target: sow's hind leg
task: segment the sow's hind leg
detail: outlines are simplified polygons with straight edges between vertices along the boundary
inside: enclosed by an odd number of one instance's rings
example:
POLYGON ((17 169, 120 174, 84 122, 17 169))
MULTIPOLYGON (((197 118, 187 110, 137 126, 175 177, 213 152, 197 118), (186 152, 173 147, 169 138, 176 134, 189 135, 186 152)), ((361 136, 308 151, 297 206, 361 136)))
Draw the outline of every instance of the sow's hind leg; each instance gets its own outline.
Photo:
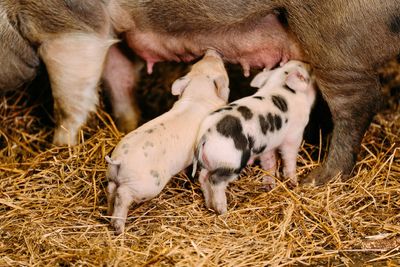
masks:
POLYGON ((363 136, 373 117, 379 109, 381 105, 381 94, 379 88, 379 84, 376 76, 367 72, 351 71, 330 71, 326 73, 316 70, 316 79, 322 93, 328 104, 332 114, 334 126, 333 133, 327 158, 323 165, 312 171, 302 183, 312 183, 316 185, 321 185, 326 183, 337 175, 342 174, 343 178, 347 178, 350 174, 354 166, 357 155, 360 149, 363 136))
POLYGON ((53 142, 58 145, 73 145, 77 143, 78 133, 81 127, 86 121, 90 112, 95 111, 98 100, 97 86, 102 73, 103 65, 106 55, 108 49, 115 41, 105 37, 101 37, 95 34, 73 33, 68 33, 59 35, 43 43, 39 48, 39 52, 47 68, 49 74, 55 105, 55 115, 57 122, 57 126, 55 130, 53 142))
POLYGON ((113 117, 116 122, 118 129, 126 133, 135 129, 138 125, 140 117, 140 111, 136 100, 134 91, 139 81, 140 71, 143 66, 143 63, 139 61, 139 59, 130 54, 133 54, 120 44, 115 44, 109 50, 106 61, 103 74, 103 86, 109 96, 111 103, 113 117))

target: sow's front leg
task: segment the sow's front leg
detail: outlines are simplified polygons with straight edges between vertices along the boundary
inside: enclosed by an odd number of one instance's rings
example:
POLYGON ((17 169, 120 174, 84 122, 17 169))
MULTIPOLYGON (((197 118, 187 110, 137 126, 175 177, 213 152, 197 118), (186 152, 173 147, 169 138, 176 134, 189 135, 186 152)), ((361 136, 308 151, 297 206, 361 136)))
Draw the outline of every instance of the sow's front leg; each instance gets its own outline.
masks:
POLYGON ((328 155, 324 164, 311 172, 303 182, 317 185, 321 185, 326 183, 340 173, 345 180, 350 174, 354 166, 357 155, 360 149, 363 136, 367 129, 374 115, 378 112, 381 105, 381 94, 379 88, 379 83, 375 74, 362 71, 332 71, 326 72, 317 69, 315 72, 316 76, 316 80, 324 97, 328 104, 332 114, 334 127, 328 155))
POLYGON ((103 65, 106 55, 108 49, 115 41, 107 37, 103 37, 97 34, 79 33, 69 33, 58 35, 51 39, 46 41, 40 46, 39 51, 40 55, 46 66, 49 74, 55 105, 55 114, 57 125, 54 135, 53 143, 57 145, 73 145, 77 143, 78 133, 81 127, 86 121, 90 112, 95 111, 98 100, 97 86, 102 73, 103 65))

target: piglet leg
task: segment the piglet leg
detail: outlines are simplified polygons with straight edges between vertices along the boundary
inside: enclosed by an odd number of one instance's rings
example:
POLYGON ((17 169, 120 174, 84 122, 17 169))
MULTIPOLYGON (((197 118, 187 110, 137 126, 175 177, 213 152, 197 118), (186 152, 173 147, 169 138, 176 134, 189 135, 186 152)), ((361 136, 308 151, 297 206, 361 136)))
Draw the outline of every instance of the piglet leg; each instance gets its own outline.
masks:
POLYGON ((302 141, 302 135, 300 135, 300 137, 296 140, 288 140, 283 143, 280 147, 281 156, 283 161, 283 171, 284 177, 289 179, 289 185, 294 187, 298 185, 297 177, 296 173, 297 159, 298 152, 302 141))
MULTIPOLYGON (((260 163, 262 168, 267 171, 271 174, 275 176, 276 174, 276 152, 277 151, 274 150, 263 153, 260 157, 260 163)), ((271 175, 267 175, 263 177, 263 183, 265 188, 269 191, 273 189, 276 185, 274 177, 271 176, 271 175)))
POLYGON ((114 208, 111 221, 111 225, 114 227, 116 234, 120 234, 123 233, 127 216, 128 211, 130 206, 133 202, 134 201, 134 197, 129 187, 125 186, 119 186, 116 191, 114 204, 114 208))
POLYGON ((107 51, 114 41, 110 39, 93 34, 72 33, 57 36, 52 39, 46 41, 39 47, 39 52, 47 68, 50 79, 55 106, 55 114, 57 125, 54 135, 53 143, 59 145, 73 145, 77 143, 78 132, 80 128, 86 121, 90 112, 95 111, 98 100, 97 87, 102 71, 103 65, 107 51))
POLYGON ((208 180, 209 176, 208 171, 205 169, 201 169, 199 175, 199 180, 201 187, 205 200, 206 206, 208 209, 212 209, 211 197, 211 189, 212 191, 210 184, 208 180))
POLYGON ((115 199, 116 195, 117 187, 116 183, 112 181, 109 181, 107 188, 107 200, 108 204, 107 215, 111 216, 113 212, 114 208, 115 199))
POLYGON ((223 214, 227 212, 227 204, 226 191, 225 193, 228 183, 229 182, 220 181, 222 182, 220 182, 216 184, 210 184, 212 195, 211 199, 213 208, 218 214, 223 214))
POLYGON ((113 116, 119 129, 124 132, 129 132, 137 127, 140 116, 140 112, 135 98, 134 97, 134 90, 139 79, 140 71, 144 64, 141 62, 127 51, 119 44, 114 44, 109 50, 107 57, 103 74, 103 85, 110 99, 113 112, 113 116))

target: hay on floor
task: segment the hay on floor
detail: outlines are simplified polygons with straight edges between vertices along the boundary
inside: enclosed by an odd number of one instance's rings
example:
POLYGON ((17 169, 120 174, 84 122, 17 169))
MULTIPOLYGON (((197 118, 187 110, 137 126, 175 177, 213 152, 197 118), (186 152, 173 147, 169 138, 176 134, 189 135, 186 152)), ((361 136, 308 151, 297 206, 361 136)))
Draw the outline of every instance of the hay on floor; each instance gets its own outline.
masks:
MULTIPOLYGON (((393 265, 400 264, 400 146, 400 109, 396 104, 376 116, 365 137, 353 177, 344 183, 338 179, 323 187, 299 187, 292 190, 280 181, 276 188, 269 192, 264 189, 261 181, 264 171, 257 167, 248 167, 239 180, 233 183, 227 191, 229 210, 226 215, 218 216, 206 209, 198 182, 182 172, 173 179, 157 198, 142 204, 131 206, 125 234, 116 237, 109 225, 109 219, 106 215, 105 180, 106 157, 122 137, 107 114, 101 108, 94 117, 95 125, 82 129, 81 144, 74 148, 59 148, 51 145, 52 124, 40 100, 30 101, 26 92, 10 93, 0 99, 0 266, 150 266, 283 266, 287 265, 354 266, 360 263, 393 265)), ((325 147, 304 144, 298 159, 298 173, 303 176, 320 163, 325 147)))

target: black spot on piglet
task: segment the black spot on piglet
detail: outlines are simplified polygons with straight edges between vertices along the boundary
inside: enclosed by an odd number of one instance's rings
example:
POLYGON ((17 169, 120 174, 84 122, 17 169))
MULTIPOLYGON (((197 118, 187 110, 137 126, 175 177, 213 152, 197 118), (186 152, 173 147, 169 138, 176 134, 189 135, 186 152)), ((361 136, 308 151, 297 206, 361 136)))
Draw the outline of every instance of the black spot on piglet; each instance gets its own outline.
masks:
POLYGON ((158 171, 154 170, 151 170, 150 173, 154 178, 159 178, 159 174, 158 171))
POLYGON ((227 106, 216 110, 213 112, 211 113, 214 114, 224 111, 228 111, 233 109, 232 106, 227 106))
POLYGON ((294 94, 296 94, 296 91, 289 87, 290 86, 284 85, 283 88, 294 94))
POLYGON ((264 135, 266 134, 269 128, 269 125, 265 117, 261 115, 259 115, 259 122, 261 130, 264 135))
POLYGON ((253 151, 254 154, 259 154, 263 152, 266 148, 266 145, 264 145, 258 148, 254 148, 253 151))
POLYGON ((243 151, 247 148, 248 144, 247 143, 247 139, 243 133, 243 128, 240 119, 231 115, 227 115, 224 117, 217 123, 216 128, 219 133, 226 137, 234 139, 233 140, 236 148, 243 151))
POLYGON ((249 120, 253 117, 253 113, 248 107, 244 106, 239 106, 237 109, 241 114, 245 120, 249 120))
POLYGON ((254 145, 255 139, 254 141, 254 137, 248 135, 247 140, 248 138, 248 143, 249 149, 252 149, 254 145))
POLYGON ((159 172, 155 170, 152 170, 150 171, 151 177, 152 175, 155 180, 155 184, 156 186, 160 186, 161 182, 160 176, 159 172))
POLYGON ((241 170, 242 169, 247 165, 248 159, 249 161, 251 154, 251 150, 249 149, 247 149, 242 152, 240 167, 239 169, 241 170))
POLYGON ((210 182, 215 185, 221 183, 221 182, 225 182, 233 178, 233 176, 239 174, 241 170, 239 169, 228 168, 224 167, 221 167, 211 171, 210 176, 210 182))
POLYGON ((273 103, 277 108, 283 112, 287 112, 288 110, 288 106, 286 101, 283 96, 277 95, 272 95, 271 98, 273 103))
POLYGON ((260 96, 253 96, 254 99, 263 100, 264 100, 264 97, 260 96))
POLYGON ((270 113, 268 113, 267 116, 267 118, 270 128, 269 130, 272 132, 274 132, 275 128, 274 116, 270 113))
POLYGON ((279 115, 275 115, 274 117, 275 127, 278 131, 282 126, 282 119, 279 115))

